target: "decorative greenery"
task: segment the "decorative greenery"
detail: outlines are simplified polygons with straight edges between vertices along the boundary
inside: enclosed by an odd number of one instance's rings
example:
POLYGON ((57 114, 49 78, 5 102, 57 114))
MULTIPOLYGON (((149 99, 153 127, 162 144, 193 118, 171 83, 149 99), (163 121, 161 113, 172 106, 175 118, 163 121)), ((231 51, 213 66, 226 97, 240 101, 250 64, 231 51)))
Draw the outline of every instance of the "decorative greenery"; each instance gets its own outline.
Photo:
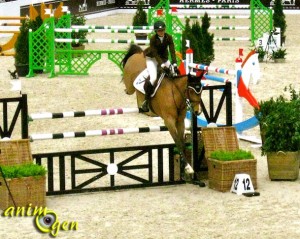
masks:
POLYGON ((253 154, 249 151, 245 151, 245 150, 240 149, 235 151, 231 151, 217 150, 212 152, 210 158, 216 159, 222 161, 229 161, 247 159, 254 159, 254 158, 253 154))
POLYGON ((213 43, 214 34, 209 33, 208 30, 210 26, 210 22, 211 18, 209 18, 207 13, 205 11, 205 13, 202 19, 202 22, 201 27, 198 21, 194 21, 191 28, 190 24, 190 20, 186 18, 185 30, 183 31, 182 40, 182 54, 185 59, 185 52, 187 48, 186 45, 186 40, 190 40, 190 46, 193 50, 194 55, 193 57, 195 62, 204 64, 209 65, 214 59, 214 48, 213 50, 214 41, 213 43))
MULTIPOLYGON (((82 26, 86 24, 86 20, 85 16, 81 15, 72 15, 71 20, 71 25, 77 25, 82 26)), ((76 32, 72 32, 71 34, 71 38, 74 39, 86 39, 88 32, 84 31, 80 31, 76 32)), ((72 47, 76 47, 81 46, 84 44, 81 42, 77 42, 79 43, 71 43, 72 47)))
POLYGON ((260 102, 260 109, 255 109, 255 114, 259 121, 261 129, 261 133, 263 137, 262 156, 269 152, 288 151, 292 151, 292 152, 300 150, 300 91, 297 93, 295 89, 290 85, 289 88, 285 87, 284 91, 289 93, 290 96, 288 100, 285 96, 281 95, 274 99, 273 97, 268 100, 260 102))
POLYGON ((281 48, 277 48, 279 49, 275 51, 273 50, 272 49, 271 59, 284 59, 287 53, 286 54, 286 49, 281 48))
POLYGON ((42 166, 35 164, 22 164, 24 165, 5 166, 1 166, 3 173, 5 178, 19 178, 33 176, 44 176, 46 173, 47 172, 45 168, 42 166))
POLYGON ((35 20, 26 19, 21 21, 20 31, 19 35, 15 44, 15 63, 25 65, 29 64, 29 29, 33 29, 31 30, 34 31, 38 29, 43 23, 43 21, 39 15, 35 20))
POLYGON ((144 1, 139 1, 137 6, 137 10, 133 18, 133 20, 132 25, 135 26, 147 26, 148 24, 147 19, 147 15, 146 11, 144 11, 143 7, 145 3, 144 1))
POLYGON ((263 60, 266 54, 266 51, 262 48, 264 47, 260 46, 255 49, 258 54, 258 59, 262 59, 263 60))
POLYGON ((285 33, 287 26, 285 18, 285 15, 283 11, 282 0, 275 0, 274 2, 273 11, 274 9, 273 18, 273 24, 274 28, 280 28, 281 32, 281 44, 285 43, 285 37, 286 39, 285 33))

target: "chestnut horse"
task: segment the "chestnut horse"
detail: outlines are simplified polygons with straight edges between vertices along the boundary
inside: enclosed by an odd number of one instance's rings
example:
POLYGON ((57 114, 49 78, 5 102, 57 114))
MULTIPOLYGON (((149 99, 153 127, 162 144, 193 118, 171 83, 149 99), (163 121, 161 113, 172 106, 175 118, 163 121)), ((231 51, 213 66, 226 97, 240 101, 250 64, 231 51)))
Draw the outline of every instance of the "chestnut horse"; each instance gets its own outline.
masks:
MULTIPOLYGON (((149 103, 149 107, 152 112, 162 118, 166 127, 167 127, 180 153, 182 161, 185 167, 185 173, 191 174, 195 172, 187 162, 185 155, 185 144, 184 135, 185 127, 184 120, 186 116, 187 108, 187 102, 190 102, 194 112, 199 112, 200 106, 199 104, 201 99, 201 84, 200 80, 202 76, 196 78, 185 75, 186 76, 169 77, 165 76, 155 94, 151 99, 149 103)), ((138 106, 140 107, 144 99, 144 94, 134 88, 133 83, 136 78, 146 67, 146 59, 142 50, 139 46, 132 44, 130 47, 121 63, 123 67, 123 78, 126 88, 125 92, 130 95, 136 92, 138 106)))

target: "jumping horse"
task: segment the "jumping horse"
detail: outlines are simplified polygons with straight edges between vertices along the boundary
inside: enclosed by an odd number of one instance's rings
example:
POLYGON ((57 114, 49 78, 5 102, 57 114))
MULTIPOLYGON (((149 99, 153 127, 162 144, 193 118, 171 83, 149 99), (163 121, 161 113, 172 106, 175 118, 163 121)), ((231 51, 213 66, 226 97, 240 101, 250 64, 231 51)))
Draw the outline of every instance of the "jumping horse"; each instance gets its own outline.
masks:
MULTIPOLYGON (((202 76, 198 77, 192 77, 189 75, 181 75, 183 76, 171 77, 165 76, 155 94, 151 99, 149 103, 149 107, 152 112, 162 118, 166 127, 167 127, 180 153, 182 165, 184 165, 185 173, 189 174, 193 174, 194 172, 192 168, 188 163, 186 159, 184 134, 185 128, 184 120, 186 116, 187 108, 188 104, 194 112, 200 112, 201 91, 202 93, 201 80, 202 76)), ((136 78, 146 67, 146 60, 142 48, 132 43, 121 63, 123 68, 123 81, 126 87, 125 92, 130 95, 136 93, 138 106, 140 107, 144 99, 144 94, 134 88, 133 83, 136 78)))

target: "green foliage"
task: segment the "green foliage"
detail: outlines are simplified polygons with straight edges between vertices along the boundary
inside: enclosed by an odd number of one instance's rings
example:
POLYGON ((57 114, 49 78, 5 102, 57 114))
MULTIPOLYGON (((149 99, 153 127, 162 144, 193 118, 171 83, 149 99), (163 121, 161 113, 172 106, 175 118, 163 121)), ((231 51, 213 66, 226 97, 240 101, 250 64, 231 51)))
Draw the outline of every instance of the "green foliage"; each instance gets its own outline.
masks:
POLYGON ((282 0, 275 0, 273 8, 274 11, 273 16, 273 26, 281 29, 281 43, 284 43, 285 41, 285 34, 287 26, 285 18, 285 15, 283 11, 282 0))
MULTIPOLYGON (((72 15, 71 18, 71 25, 77 25, 82 26, 86 24, 86 20, 85 16, 81 15, 72 15)), ((76 32, 72 32, 71 34, 71 38, 74 39, 86 39, 88 32, 84 31, 80 31, 76 32)), ((71 43, 72 47, 76 47, 81 46, 84 44, 80 42, 78 43, 71 43)))
POLYGON ((186 58, 186 54, 185 53, 187 49, 186 44, 186 40, 189 40, 190 42, 190 48, 193 49, 193 57, 195 62, 200 62, 200 51, 196 36, 193 34, 192 29, 190 25, 190 19, 186 19, 185 30, 183 31, 182 38, 182 43, 183 55, 184 59, 186 58))
POLYGON ((266 51, 264 50, 262 46, 260 46, 255 49, 258 54, 258 59, 263 59, 265 56, 266 55, 266 51))
POLYGON ((253 154, 249 151, 245 151, 245 150, 240 149, 235 151, 231 151, 217 150, 212 152, 210 158, 216 159, 222 161, 230 161, 246 159, 254 159, 254 158, 253 154))
POLYGON ((192 27, 190 27, 190 20, 186 18, 185 30, 183 31, 182 40, 182 54, 185 59, 185 52, 187 48, 186 45, 186 40, 190 40, 190 46, 193 50, 194 54, 194 62, 200 63, 208 65, 214 60, 214 51, 213 46, 214 42, 213 41, 214 35, 208 32, 210 26, 210 22, 211 18, 209 18, 207 13, 205 13, 202 19, 202 22, 201 27, 199 22, 195 20, 192 24, 192 27))
POLYGON ((147 26, 148 24, 147 19, 147 15, 146 11, 144 11, 143 7, 145 3, 143 2, 145 1, 139 1, 137 6, 137 10, 133 18, 133 20, 132 25, 135 26, 147 26))
POLYGON ((43 21, 39 15, 35 20, 31 20, 27 19, 21 21, 20 32, 20 33, 15 44, 15 63, 18 64, 22 64, 24 65, 29 64, 29 29, 32 29, 32 31, 36 31, 43 23, 43 21))
POLYGON ((279 49, 275 51, 273 49, 272 52, 271 59, 284 59, 287 53, 286 54, 286 49, 280 48, 279 49))
POLYGON ((288 100, 285 96, 281 95, 274 99, 273 96, 271 99, 261 102, 260 103, 260 110, 255 110, 255 114, 259 121, 264 138, 262 148, 262 156, 269 152, 288 151, 296 151, 300 150, 300 91, 297 93, 295 89, 290 85, 289 88, 285 87, 284 91, 289 93, 290 96, 288 100))
POLYGON ((5 166, 1 166, 5 178, 19 178, 33 176, 44 176, 46 173, 47 172, 45 168, 42 166, 35 164, 22 164, 24 165, 5 166))
POLYGON ((214 59, 214 47, 213 49, 214 42, 213 40, 215 35, 208 32, 210 26, 210 22, 211 18, 209 18, 207 12, 205 12, 204 16, 202 19, 202 26, 203 44, 204 48, 202 62, 207 65, 209 65, 214 59))

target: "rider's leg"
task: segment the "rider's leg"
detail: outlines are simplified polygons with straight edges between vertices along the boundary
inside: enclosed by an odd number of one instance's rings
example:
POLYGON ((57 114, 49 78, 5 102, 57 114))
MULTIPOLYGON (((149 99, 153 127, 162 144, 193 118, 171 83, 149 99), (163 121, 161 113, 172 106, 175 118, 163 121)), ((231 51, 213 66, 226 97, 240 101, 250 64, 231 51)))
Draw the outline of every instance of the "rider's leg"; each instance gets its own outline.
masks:
POLYGON ((148 112, 149 110, 149 102, 152 94, 154 90, 154 88, 153 86, 156 80, 157 74, 157 64, 156 60, 152 58, 146 57, 146 61, 147 67, 149 73, 149 77, 145 80, 144 91, 145 89, 145 100, 142 104, 141 108, 144 112, 148 112))

